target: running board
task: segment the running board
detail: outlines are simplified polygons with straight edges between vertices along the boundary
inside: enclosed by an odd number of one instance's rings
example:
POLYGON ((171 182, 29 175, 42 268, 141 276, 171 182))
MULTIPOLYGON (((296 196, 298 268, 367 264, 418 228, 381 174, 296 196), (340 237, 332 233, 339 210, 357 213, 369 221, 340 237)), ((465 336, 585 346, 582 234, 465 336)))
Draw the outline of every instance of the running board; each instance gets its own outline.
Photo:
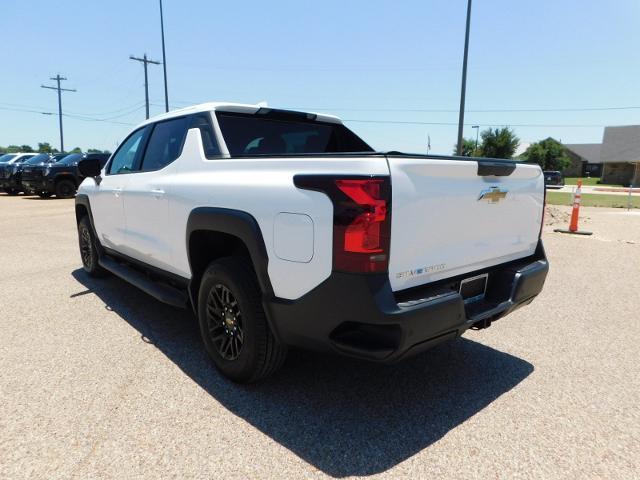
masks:
POLYGON ((109 257, 103 255, 99 260, 99 265, 110 272, 162 302, 180 308, 187 308, 188 304, 188 298, 185 292, 166 284, 153 281, 149 277, 137 270, 132 268, 125 264, 120 263, 109 257))

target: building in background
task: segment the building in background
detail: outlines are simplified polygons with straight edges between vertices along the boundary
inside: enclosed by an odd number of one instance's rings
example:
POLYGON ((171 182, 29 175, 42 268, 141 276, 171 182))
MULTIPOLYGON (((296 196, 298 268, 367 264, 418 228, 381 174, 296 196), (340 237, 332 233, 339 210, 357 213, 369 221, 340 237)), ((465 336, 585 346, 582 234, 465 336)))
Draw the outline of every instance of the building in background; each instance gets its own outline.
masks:
POLYGON ((601 152, 601 159, 603 167, 601 182, 607 184, 640 185, 640 125, 633 126, 605 127, 601 152))
POLYGON ((567 177, 600 177, 602 173, 601 146, 601 142, 596 144, 563 144, 571 161, 571 165, 564 169, 563 174, 567 177))

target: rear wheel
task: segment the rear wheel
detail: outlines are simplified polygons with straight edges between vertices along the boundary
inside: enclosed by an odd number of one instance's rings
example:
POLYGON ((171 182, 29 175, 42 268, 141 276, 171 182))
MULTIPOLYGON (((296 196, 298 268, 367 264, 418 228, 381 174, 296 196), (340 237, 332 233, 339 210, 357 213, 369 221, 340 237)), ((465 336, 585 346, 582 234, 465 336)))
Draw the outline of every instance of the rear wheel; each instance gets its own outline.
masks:
POLYGON ((95 277, 103 276, 105 274, 105 270, 100 266, 98 260, 99 258, 96 239, 88 216, 85 215, 78 224, 78 229, 79 247, 83 268, 90 276, 95 277))
POLYGON ((57 198, 71 198, 75 195, 76 191, 76 187, 74 182, 70 180, 66 179, 62 179, 57 182, 55 188, 55 193, 57 198))
POLYGON ((11 188, 6 188, 5 191, 8 194, 14 196, 19 194, 21 192, 17 189, 11 188))
POLYGON ((245 383, 256 381, 269 376, 281 366, 286 356, 286 347, 277 342, 269 326, 262 306, 260 290, 254 272, 246 259, 233 257, 226 257, 211 263, 205 272, 199 289, 198 312, 201 333, 207 352, 220 372, 233 381, 245 383))
POLYGON ((45 191, 41 191, 43 192, 38 192, 38 196, 41 198, 50 198, 52 195, 52 193, 45 191))

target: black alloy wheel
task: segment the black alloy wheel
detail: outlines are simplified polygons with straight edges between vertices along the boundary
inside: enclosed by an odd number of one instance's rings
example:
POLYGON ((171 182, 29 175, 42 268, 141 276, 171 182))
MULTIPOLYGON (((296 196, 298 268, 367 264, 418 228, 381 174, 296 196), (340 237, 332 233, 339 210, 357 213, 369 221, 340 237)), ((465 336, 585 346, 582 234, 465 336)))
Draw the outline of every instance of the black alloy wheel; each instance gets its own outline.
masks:
POLYGON ((201 335, 206 351, 218 370, 229 379, 241 383, 254 382, 268 377, 282 365, 286 357, 286 346, 277 341, 271 329, 262 304, 262 294, 256 275, 249 258, 242 256, 220 258, 211 262, 203 273, 199 288, 197 308, 201 335))
POLYGON ((84 216, 78 223, 78 237, 80 254, 83 268, 90 276, 95 277, 103 276, 106 272, 99 264, 98 251, 96 247, 97 242, 94 236, 91 224, 88 216, 84 216))
POLYGON ((210 291, 207 300, 207 319, 208 331, 211 341, 222 358, 232 361, 237 359, 241 352, 244 340, 242 314, 237 300, 231 291, 227 286, 220 284, 216 284, 210 291))
POLYGON ((65 199, 67 198, 71 198, 76 194, 76 190, 75 184, 71 181, 67 179, 64 179, 57 182, 55 189, 56 197, 65 199))
POLYGON ((90 232, 86 226, 81 225, 79 229, 79 245, 81 257, 82 262, 84 267, 90 267, 92 262, 93 250, 90 232))

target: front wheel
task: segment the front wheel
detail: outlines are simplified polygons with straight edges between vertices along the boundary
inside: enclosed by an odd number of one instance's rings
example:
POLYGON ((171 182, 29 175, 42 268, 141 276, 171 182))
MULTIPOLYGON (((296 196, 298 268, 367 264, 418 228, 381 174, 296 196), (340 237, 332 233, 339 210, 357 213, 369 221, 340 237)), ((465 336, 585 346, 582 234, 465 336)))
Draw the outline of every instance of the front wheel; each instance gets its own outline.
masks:
POLYGON ((281 366, 286 356, 286 348, 277 341, 269 327, 261 301, 261 295, 255 274, 248 261, 243 258, 227 257, 211 263, 204 273, 200 287, 198 301, 198 314, 201 333, 208 354, 220 372, 233 381, 244 383, 253 382, 269 376, 281 366))
POLYGON ((49 198, 53 195, 51 193, 46 191, 41 191, 43 192, 38 192, 38 196, 44 199, 49 198))
POLYGON ((97 242, 88 216, 85 215, 78 224, 78 230, 79 246, 83 268, 91 277, 99 277, 104 275, 106 271, 99 265, 99 257, 97 247, 97 242))
POLYGON ((76 187, 74 183, 70 180, 66 179, 62 179, 57 182, 55 188, 55 193, 57 198, 66 199, 71 198, 75 195, 76 191, 76 187))

